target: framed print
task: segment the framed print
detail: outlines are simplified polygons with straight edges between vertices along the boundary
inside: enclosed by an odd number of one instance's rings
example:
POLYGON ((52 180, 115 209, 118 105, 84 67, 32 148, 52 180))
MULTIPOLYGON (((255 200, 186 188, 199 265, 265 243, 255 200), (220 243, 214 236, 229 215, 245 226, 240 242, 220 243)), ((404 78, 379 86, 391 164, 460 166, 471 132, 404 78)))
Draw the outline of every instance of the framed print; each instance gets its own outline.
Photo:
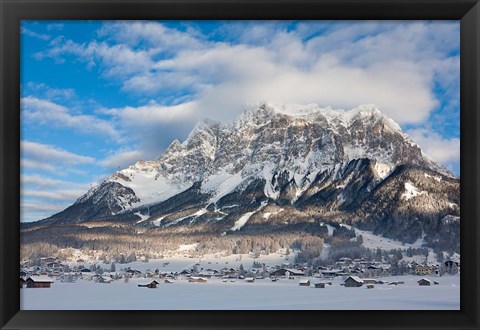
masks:
POLYGON ((142 329, 187 328, 287 328, 478 329, 478 246, 479 46, 479 5, 477 1, 390 1, 386 2, 340 1, 275 2, 149 1, 34 2, 2 0, 1 217, 2 329, 43 328, 103 328, 142 329), (19 273, 20 287, 12 285, 19 273))

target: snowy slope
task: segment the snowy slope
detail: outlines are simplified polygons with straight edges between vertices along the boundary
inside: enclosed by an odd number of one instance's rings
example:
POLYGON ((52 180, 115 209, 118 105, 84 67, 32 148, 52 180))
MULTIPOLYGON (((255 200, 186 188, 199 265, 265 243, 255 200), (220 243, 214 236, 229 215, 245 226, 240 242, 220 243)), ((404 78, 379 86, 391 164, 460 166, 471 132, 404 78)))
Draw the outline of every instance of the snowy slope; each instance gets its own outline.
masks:
POLYGON ((373 105, 363 105, 349 111, 321 108, 316 105, 283 105, 262 104, 248 107, 242 115, 232 124, 222 124, 212 121, 200 122, 182 144, 175 140, 161 157, 153 161, 140 161, 133 165, 112 175, 107 181, 117 182, 133 190, 140 201, 133 206, 163 201, 190 187, 195 181, 203 181, 202 190, 212 194, 212 203, 230 192, 250 176, 258 177, 265 180, 265 195, 274 199, 278 198, 278 190, 275 184, 274 174, 284 170, 290 179, 294 179, 296 186, 296 198, 303 193, 317 173, 332 168, 341 161, 347 162, 353 159, 366 158, 376 160, 375 169, 379 178, 385 178, 396 164, 403 161, 398 158, 399 149, 409 149, 413 163, 425 164, 438 168, 435 164, 427 162, 421 154, 420 150, 400 128, 395 122, 385 116, 373 105), (380 147, 374 137, 355 139, 366 128, 382 130, 382 134, 395 139, 394 143, 380 147))

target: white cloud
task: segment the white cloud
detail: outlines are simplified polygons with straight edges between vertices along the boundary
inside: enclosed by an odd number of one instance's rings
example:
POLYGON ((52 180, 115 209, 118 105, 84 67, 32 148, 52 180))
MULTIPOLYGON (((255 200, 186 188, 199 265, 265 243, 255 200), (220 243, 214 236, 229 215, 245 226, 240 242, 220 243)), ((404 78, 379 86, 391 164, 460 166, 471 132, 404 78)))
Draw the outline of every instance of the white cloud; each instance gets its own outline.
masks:
POLYGON ((198 109, 194 102, 190 102, 174 106, 162 106, 155 103, 150 103, 146 105, 137 107, 128 107, 104 110, 104 113, 110 115, 127 134, 129 138, 137 142, 135 148, 136 152, 132 152, 133 148, 126 149, 122 148, 114 154, 109 156, 103 160, 101 164, 111 169, 124 165, 129 165, 140 159, 151 159, 159 156, 162 151, 170 144, 173 138, 184 139, 197 120, 204 119, 198 116, 203 114, 194 110, 198 109))
POLYGON ((59 39, 53 47, 44 52, 39 52, 35 54, 35 58, 40 59, 48 57, 54 58, 61 63, 65 60, 61 56, 68 55, 73 55, 83 61, 91 68, 97 64, 103 64, 105 69, 102 74, 108 78, 115 79, 119 79, 129 75, 144 71, 148 71, 153 64, 151 57, 153 54, 143 50, 135 51, 131 49, 126 45, 122 44, 118 44, 111 46, 103 42, 92 41, 90 44, 78 44, 70 40, 64 41, 59 39))
POLYGON ((47 176, 35 174, 21 174, 21 221, 31 221, 40 220, 50 216, 53 214, 61 211, 74 203, 76 199, 88 191, 92 184, 88 183, 81 183, 64 180, 55 179, 47 176))
POLYGON ((62 205, 45 203, 43 202, 24 202, 26 203, 22 203, 22 212, 27 213, 26 209, 30 210, 28 212, 41 211, 48 213, 46 214, 50 214, 54 212, 58 212, 62 210, 63 206, 62 205))
POLYGON ((146 159, 144 153, 140 150, 120 150, 108 156, 104 159, 98 163, 103 166, 112 171, 125 168, 126 167, 133 164, 139 160, 146 159))
POLYGON ((50 39, 50 37, 49 35, 37 33, 28 29, 24 27, 21 27, 21 34, 31 37, 46 41, 50 39))
POLYGON ((365 103, 375 103, 388 115, 400 123, 414 124, 424 122, 438 105, 432 86, 434 75, 442 79, 458 79, 458 70, 441 75, 444 55, 458 46, 458 26, 448 22, 408 22, 401 24, 390 22, 353 22, 315 26, 324 33, 304 39, 309 23, 300 23, 296 30, 289 31, 274 24, 236 23, 226 24, 220 28, 236 30, 240 44, 217 41, 207 41, 198 35, 173 29, 156 22, 113 22, 104 24, 98 35, 108 38, 106 43, 94 41, 87 44, 79 44, 68 41, 49 50, 47 55, 60 57, 66 54, 74 54, 83 60, 103 64, 103 75, 121 82, 124 91, 148 94, 175 92, 187 89, 194 95, 196 118, 232 119, 243 104, 267 100, 282 103, 317 103, 322 106, 349 108, 365 103), (113 40, 116 44, 108 45, 113 40))
POLYGON ((48 31, 57 30, 62 30, 64 28, 64 24, 62 23, 52 23, 47 25, 47 29, 48 31))
POLYGON ((459 25, 451 22, 387 22, 301 23, 290 32, 281 24, 257 23, 225 23, 220 29, 237 36, 235 42, 213 41, 198 33, 183 32, 156 22, 106 22, 98 33, 107 41, 82 44, 67 40, 44 54, 58 58, 66 54, 74 54, 87 63, 103 63, 103 75, 121 83, 124 91, 152 95, 156 93, 166 94, 186 90, 193 94, 199 118, 231 112, 229 119, 236 115, 242 104, 267 100, 284 103, 317 103, 322 106, 330 105, 335 107, 350 108, 362 103, 375 103, 387 114, 400 123, 422 123, 438 105, 432 86, 435 77, 448 87, 451 80, 458 81, 458 56, 448 56, 449 52, 458 48, 459 25), (213 106, 230 107, 229 111, 217 109, 212 111, 213 106), (322 31, 320 35, 307 35, 309 30, 322 31), (445 63, 454 59, 450 69, 445 70, 445 63))
POLYGON ((422 128, 414 129, 407 131, 411 138, 421 147, 422 151, 429 156, 435 161, 445 166, 450 169, 452 169, 459 164, 460 158, 460 138, 446 138, 433 131, 422 128))
MULTIPOLYGON (((52 44, 52 48, 40 54, 60 60, 66 55, 73 55, 90 67, 96 66, 105 78, 112 80, 124 91, 145 97, 154 97, 157 101, 142 105, 127 106, 103 111, 111 116, 116 125, 140 151, 138 155, 124 146, 120 151, 103 159, 103 165, 110 168, 129 162, 138 156, 147 158, 156 156, 174 138, 184 139, 196 120, 207 118, 228 121, 237 116, 245 103, 254 103, 264 100, 280 103, 316 104, 347 109, 366 103, 376 103, 383 112, 402 125, 407 124, 417 127, 425 124, 440 106, 454 109, 458 106, 459 90, 459 26, 458 22, 380 22, 300 22, 293 28, 284 24, 245 22, 225 23, 212 33, 220 38, 210 39, 196 30, 170 28, 158 22, 106 22, 98 33, 102 41, 96 40, 82 44, 61 39, 52 44), (439 102, 439 95, 434 93, 438 85, 451 101, 448 105, 439 102), (188 94, 187 101, 173 106, 165 100, 177 99, 179 94, 188 94)), ((433 152, 439 160, 447 157, 433 152)))
POLYGON ((83 190, 88 188, 90 184, 82 183, 78 183, 64 180, 56 179, 47 176, 35 174, 21 174, 21 184, 24 185, 34 186, 37 188, 56 188, 61 187, 63 190, 67 187, 73 189, 79 189, 83 190))
POLYGON ((44 171, 49 172, 54 172, 56 171, 56 167, 54 165, 43 162, 30 159, 21 159, 21 167, 23 168, 27 168, 31 169, 44 171))
MULTIPOLYGON (((79 155, 56 147, 55 146, 29 141, 21 141, 21 149, 22 159, 29 159, 34 162, 29 165, 34 165, 40 162, 47 164, 63 164, 68 165, 91 164, 95 162, 95 158, 92 157, 79 155)), ((30 163, 27 160, 27 165, 30 163)))
POLYGON ((21 106, 23 119, 32 124, 68 128, 72 128, 77 131, 83 133, 107 136, 113 139, 119 139, 120 135, 115 129, 112 123, 108 121, 100 119, 92 115, 77 115, 71 114, 67 108, 63 106, 50 101, 29 96, 21 98, 21 106))
POLYGON ((51 100, 62 100, 74 98, 76 94, 74 90, 70 88, 53 88, 43 83, 32 82, 28 82, 22 90, 23 94, 28 94, 43 95, 46 99, 51 100))
POLYGON ((21 175, 21 183, 24 184, 29 184, 42 187, 54 187, 62 184, 66 182, 59 180, 53 179, 46 177, 38 175, 21 175))
MULTIPOLYGON (((432 89, 434 74, 442 71, 442 50, 450 44, 441 41, 434 32, 437 27, 446 33, 447 40, 453 40, 458 30, 450 24, 414 23, 400 24, 381 24, 372 22, 363 24, 342 25, 338 28, 304 42, 296 31, 271 30, 269 25, 252 25, 239 40, 262 40, 262 44, 239 45, 220 42, 209 42, 207 47, 200 47, 197 42, 192 46, 179 40, 183 48, 173 55, 156 61, 152 55, 148 69, 138 71, 122 82, 124 91, 151 93, 189 88, 195 95, 197 118, 220 115, 220 119, 232 119, 237 113, 242 104, 267 100, 283 103, 315 103, 337 107, 350 108, 362 103, 375 103, 387 114, 400 123, 419 123, 425 121, 438 104, 432 89)), ((104 33, 111 32, 117 40, 135 44, 144 40, 154 45, 157 40, 153 31, 167 29, 160 24, 122 23, 120 31, 127 37, 121 38, 109 28, 104 28, 104 33)), ((447 79, 458 78, 455 71, 443 76, 447 79)), ((115 65, 108 64, 105 70, 109 72, 115 65)), ((157 49, 153 45, 149 50, 153 54, 157 49)), ((143 48, 136 55, 147 53, 143 48)), ((109 50, 113 53, 117 45, 109 50)))
POLYGON ((36 221, 47 218, 48 217, 54 213, 55 213, 59 210, 55 207, 48 211, 32 211, 28 211, 23 208, 21 208, 20 219, 21 222, 31 222, 36 221))
POLYGON ((169 54, 176 53, 179 49, 192 48, 205 48, 204 44, 199 40, 192 36, 191 29, 186 33, 155 22, 141 21, 116 21, 112 22, 106 22, 100 30, 98 35, 108 37, 119 43, 124 43, 130 46, 136 46, 145 42, 154 49, 154 54, 163 53, 165 52, 169 54))
POLYGON ((20 213, 20 218, 22 222, 28 222, 41 220, 46 218, 65 209, 68 205, 64 202, 47 201, 39 199, 41 200, 30 200, 26 201, 22 200, 21 204, 20 213))
POLYGON ((87 191, 83 189, 76 189, 78 190, 70 189, 61 189, 63 190, 51 191, 26 190, 23 194, 24 197, 35 197, 44 199, 64 201, 71 201, 76 199, 82 195, 87 191))

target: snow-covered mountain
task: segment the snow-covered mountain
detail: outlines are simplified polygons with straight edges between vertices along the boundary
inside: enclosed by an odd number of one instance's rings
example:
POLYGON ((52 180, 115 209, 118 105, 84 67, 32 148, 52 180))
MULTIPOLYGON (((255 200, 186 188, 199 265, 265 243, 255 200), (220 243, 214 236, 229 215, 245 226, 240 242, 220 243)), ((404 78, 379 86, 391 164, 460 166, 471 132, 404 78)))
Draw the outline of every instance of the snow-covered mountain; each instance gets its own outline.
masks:
POLYGON ((198 123, 184 142, 173 141, 163 154, 154 160, 141 161, 115 173, 99 186, 92 189, 65 210, 45 220, 46 223, 72 223, 97 220, 122 221, 143 227, 202 226, 220 234, 239 231, 254 231, 277 230, 313 219, 341 220, 357 222, 379 233, 397 237, 402 236, 411 241, 446 222, 450 227, 455 221, 441 221, 447 217, 459 217, 459 179, 424 155, 419 148, 394 121, 384 115, 374 105, 363 105, 349 111, 320 108, 316 105, 290 106, 262 103, 248 108, 232 123, 224 124, 209 120, 198 123))

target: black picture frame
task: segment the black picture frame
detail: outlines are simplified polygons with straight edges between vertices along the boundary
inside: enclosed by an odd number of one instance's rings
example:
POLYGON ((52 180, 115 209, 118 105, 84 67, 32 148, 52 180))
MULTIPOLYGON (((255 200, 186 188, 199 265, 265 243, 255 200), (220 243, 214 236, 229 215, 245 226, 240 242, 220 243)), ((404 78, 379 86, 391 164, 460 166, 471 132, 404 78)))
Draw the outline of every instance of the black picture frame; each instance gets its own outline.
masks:
POLYGON ((1 297, 0 322, 2 329, 226 329, 308 328, 323 329, 479 329, 479 225, 479 180, 480 88, 479 84, 480 42, 480 5, 477 0, 310 0, 295 1, 291 0, 268 1, 264 0, 138 0, 82 0, 0 0, 1 44, 0 181, 0 273, 1 297), (20 22, 24 19, 44 20, 99 19, 286 19, 408 19, 461 20, 461 252, 461 311, 221 311, 21 311, 17 279, 19 267, 20 166, 20 22))

